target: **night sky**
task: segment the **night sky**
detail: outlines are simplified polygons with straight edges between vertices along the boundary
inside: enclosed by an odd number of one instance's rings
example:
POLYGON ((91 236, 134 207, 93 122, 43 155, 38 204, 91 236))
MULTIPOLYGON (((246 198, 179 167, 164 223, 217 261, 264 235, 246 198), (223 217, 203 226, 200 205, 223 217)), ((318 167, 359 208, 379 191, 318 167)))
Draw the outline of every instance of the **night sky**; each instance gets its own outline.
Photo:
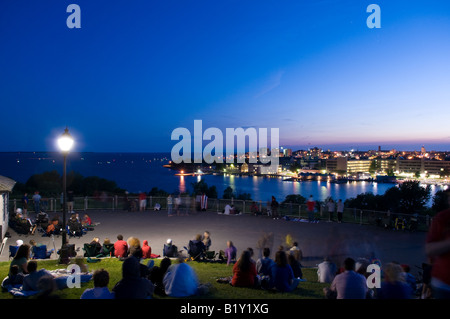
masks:
POLYGON ((297 149, 317 146, 327 149, 375 149, 380 145, 383 149, 418 150, 423 144, 427 149, 450 150, 450 1, 313 0, 135 0, 131 1, 75 0, 68 1, 32 0, 1 0, 0 5, 0 86, 1 134, 0 151, 56 151, 55 141, 67 125, 76 140, 76 151, 143 152, 169 151, 177 143, 169 138, 176 127, 185 127, 193 131, 194 120, 202 120, 204 129, 209 127, 226 128, 280 128, 280 145, 297 149), (81 7, 81 28, 69 29, 66 24, 68 5, 73 3, 81 7), (381 28, 368 29, 366 21, 370 13, 365 11, 372 2, 381 7, 381 28))

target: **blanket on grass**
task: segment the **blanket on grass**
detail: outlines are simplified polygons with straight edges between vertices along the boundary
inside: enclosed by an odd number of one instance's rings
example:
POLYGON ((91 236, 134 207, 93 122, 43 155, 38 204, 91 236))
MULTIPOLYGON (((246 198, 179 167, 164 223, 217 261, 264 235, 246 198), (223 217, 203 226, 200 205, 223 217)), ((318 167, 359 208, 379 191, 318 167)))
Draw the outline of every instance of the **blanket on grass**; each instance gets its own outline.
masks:
MULTIPOLYGON (((65 269, 58 269, 56 270, 48 271, 53 277, 55 281, 58 290, 64 289, 68 287, 67 280, 71 274, 65 269)), ((2 283, 2 288, 10 293, 14 296, 19 297, 27 297, 35 295, 39 293, 39 291, 29 290, 23 290, 23 285, 3 285, 2 283)), ((92 273, 80 273, 80 282, 83 283, 89 282, 92 278, 92 273)))

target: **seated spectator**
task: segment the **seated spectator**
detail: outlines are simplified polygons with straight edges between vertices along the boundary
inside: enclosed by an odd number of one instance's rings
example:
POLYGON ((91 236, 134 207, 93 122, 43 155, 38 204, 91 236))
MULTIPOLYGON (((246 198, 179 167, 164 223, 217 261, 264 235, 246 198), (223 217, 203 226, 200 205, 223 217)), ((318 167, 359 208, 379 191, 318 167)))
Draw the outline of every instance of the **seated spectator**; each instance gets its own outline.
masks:
POLYGON ((223 214, 227 215, 234 214, 234 212, 232 208, 229 204, 227 204, 224 209, 224 210, 223 214))
POLYGON ((377 294, 377 299, 411 299, 413 291, 411 287, 407 283, 403 281, 402 269, 401 266, 395 263, 387 263, 384 268, 384 280, 381 284, 381 288, 378 289, 377 294))
POLYGON ((192 259, 197 261, 201 260, 204 256, 206 249, 205 245, 202 241, 202 236, 199 234, 197 234, 194 240, 189 241, 188 253, 192 259))
POLYGON ((36 297, 38 299, 59 299, 59 296, 54 294, 54 293, 57 289, 57 285, 55 280, 54 280, 53 276, 42 276, 38 282, 37 287, 39 292, 36 297))
POLYGON ((255 281, 257 274, 255 263, 251 262, 251 253, 246 249, 241 255, 237 262, 233 265, 233 276, 231 282, 232 285, 236 287, 255 287, 255 281))
POLYGON ((410 272, 410 268, 409 265, 404 264, 402 265, 401 265, 403 272, 402 274, 406 283, 409 284, 413 292, 415 292, 417 288, 417 284, 416 279, 410 272))
POLYGON ((122 279, 116 284, 112 290, 115 294, 115 299, 151 299, 153 294, 154 288, 153 284, 147 279, 140 276, 140 264, 137 258, 130 256, 123 261, 122 268, 122 279))
POLYGON ((288 263, 287 254, 283 251, 278 250, 275 255, 275 265, 271 269, 271 287, 275 288, 277 291, 284 292, 290 292, 294 290, 298 285, 300 281, 299 279, 294 277, 294 274, 291 267, 288 263))
POLYGON ((291 267, 293 271, 294 277, 299 279, 303 279, 303 274, 301 268, 302 267, 300 262, 299 260, 300 250, 296 250, 293 254, 291 250, 291 252, 288 256, 288 263, 291 267))
POLYGON ((318 281, 321 283, 331 283, 334 279, 336 275, 337 271, 337 267, 335 263, 331 262, 328 257, 325 257, 323 262, 318 265, 318 272, 317 270, 318 277, 318 281))
POLYGON ((169 238, 166 243, 163 248, 163 257, 169 257, 171 258, 178 257, 178 250, 177 246, 173 244, 171 239, 169 238))
POLYGON ((227 247, 224 253, 227 260, 227 265, 228 265, 237 259, 237 250, 232 241, 227 241, 227 247))
POLYGON ((67 224, 69 233, 72 236, 77 236, 79 237, 83 235, 82 226, 81 222, 78 219, 76 215, 77 214, 72 214, 67 224))
POLYGON ((142 258, 145 259, 151 258, 151 255, 152 251, 150 246, 149 245, 147 240, 144 240, 143 242, 143 246, 141 247, 143 255, 142 258))
MULTIPOLYGON (((17 265, 19 269, 19 273, 28 274, 27 266, 29 257, 30 257, 30 246, 26 244, 21 244, 17 250, 16 254, 13 258, 10 264, 10 270, 13 265, 17 265)), ((10 271, 8 275, 12 275, 10 271)))
POLYGON ((249 247, 246 249, 246 250, 250 252, 250 256, 251 262, 255 264, 256 267, 256 262, 253 258, 254 254, 254 252, 253 248, 249 247))
POLYGON ((119 258, 123 258, 128 256, 128 247, 127 242, 123 240, 123 237, 120 233, 117 237, 117 241, 114 244, 114 255, 119 258))
POLYGON ((70 262, 76 264, 80 268, 80 272, 83 273, 87 273, 89 272, 88 265, 83 261, 85 261, 84 257, 80 256, 77 256, 70 262))
POLYGON ((205 231, 202 238, 202 241, 205 246, 206 251, 208 251, 210 249, 211 243, 211 238, 210 233, 209 231, 205 231))
POLYGON ((48 259, 54 251, 54 249, 52 249, 48 251, 46 249, 46 245, 38 244, 36 242, 33 238, 29 243, 30 243, 31 258, 34 259, 48 259), (41 250, 39 249, 43 249, 41 254, 41 250))
POLYGON ((298 242, 294 242, 292 247, 289 250, 289 254, 297 254, 296 257, 297 260, 300 261, 301 261, 303 256, 301 251, 298 246, 298 242))
POLYGON ((105 238, 102 245, 100 252, 97 256, 98 257, 107 257, 114 256, 114 246, 109 239, 110 238, 105 238))
POLYGON ((55 216, 51 221, 49 225, 47 226, 46 230, 46 234, 49 236, 53 234, 54 235, 59 235, 61 231, 61 224, 59 221, 58 217, 55 216))
POLYGON ((199 283, 198 278, 195 272, 192 267, 187 264, 180 258, 177 264, 171 265, 168 269, 163 279, 164 288, 166 295, 173 297, 186 297, 195 295, 198 293, 199 283))
POLYGON ((83 218, 81 222, 83 227, 88 227, 93 225, 92 222, 91 218, 86 214, 83 217, 83 218))
POLYGON ((168 269, 171 265, 171 259, 167 257, 164 257, 161 261, 159 266, 154 266, 154 267, 150 269, 150 273, 149 277, 150 281, 154 284, 155 290, 154 292, 159 295, 163 296, 167 295, 165 293, 165 289, 163 281, 165 275, 168 269))
POLYGON ((263 257, 257 260, 256 265, 256 267, 258 275, 265 276, 270 276, 271 271, 271 267, 274 265, 274 261, 270 258, 269 259, 270 253, 270 249, 266 247, 266 248, 263 249, 263 257))
POLYGON ((10 227, 20 234, 34 234, 35 228, 36 230, 36 225, 33 224, 30 219, 22 215, 22 209, 18 208, 16 212, 13 216, 10 217, 9 224, 10 227))
POLYGON ((2 281, 1 287, 6 290, 10 288, 18 288, 23 285, 24 274, 19 272, 19 267, 16 265, 12 265, 14 266, 11 266, 9 275, 2 281))
POLYGON ((109 272, 103 269, 98 269, 94 271, 93 276, 94 288, 89 288, 84 291, 79 299, 114 299, 114 293, 110 292, 108 288, 109 280, 109 272))
POLYGON ((102 247, 102 245, 101 245, 98 237, 94 237, 92 241, 91 240, 90 244, 95 246, 95 251, 94 255, 99 255, 101 251, 102 247))
POLYGON ((140 240, 138 238, 134 237, 130 237, 127 239, 127 243, 128 249, 130 249, 134 246, 135 247, 141 247, 140 240))
POLYGON ((344 271, 335 277, 328 292, 325 290, 327 297, 332 298, 332 294, 335 293, 337 299, 365 299, 368 290, 366 280, 364 276, 355 272, 355 261, 351 258, 346 258, 344 262, 344 271))
POLYGON ((148 277, 150 273, 150 269, 153 267, 154 261, 150 260, 147 265, 145 265, 140 262, 143 257, 143 253, 141 247, 139 246, 131 246, 129 252, 129 256, 133 256, 134 257, 139 261, 140 271, 141 277, 145 278, 149 278, 148 277))
POLYGON ((27 263, 27 270, 29 274, 24 277, 23 282, 23 290, 28 291, 39 291, 38 284, 39 281, 42 277, 47 276, 53 277, 47 270, 43 269, 37 270, 37 262, 33 260, 27 263))
POLYGON ((256 215, 260 214, 259 209, 259 208, 256 202, 253 202, 250 208, 250 210, 251 214, 256 216, 256 215))

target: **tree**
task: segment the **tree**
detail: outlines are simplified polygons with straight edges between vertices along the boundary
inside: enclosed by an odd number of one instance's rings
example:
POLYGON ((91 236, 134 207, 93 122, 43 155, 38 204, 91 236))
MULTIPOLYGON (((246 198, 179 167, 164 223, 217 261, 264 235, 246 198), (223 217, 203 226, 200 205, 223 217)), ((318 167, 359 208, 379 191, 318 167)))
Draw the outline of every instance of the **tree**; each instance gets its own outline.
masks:
POLYGON ((433 198, 433 201, 432 208, 435 212, 439 212, 448 208, 449 208, 449 205, 447 195, 444 191, 441 190, 436 192, 433 198))
POLYGON ((290 194, 292 195, 287 195, 282 203, 288 203, 301 204, 305 204, 306 202, 306 198, 301 195, 297 194, 290 194))
POLYGON ((422 211, 425 207, 431 195, 431 186, 427 185, 426 187, 422 187, 419 181, 407 181, 402 183, 399 187, 400 193, 400 209, 402 213, 414 213, 422 211))
POLYGON ((224 190, 223 197, 223 199, 231 199, 233 197, 234 193, 233 189, 229 186, 224 190))
POLYGON ((34 193, 34 191, 39 191, 42 196, 58 196, 62 191, 62 178, 60 174, 55 170, 50 171, 41 174, 35 174, 30 177, 25 184, 25 186, 29 193, 34 193))
POLYGON ((191 184, 193 188, 193 196, 198 195, 200 195, 204 193, 210 198, 217 198, 217 191, 216 186, 214 186, 208 187, 207 183, 203 180, 201 180, 197 182, 191 184))
POLYGON ((156 187, 153 187, 150 191, 148 195, 150 196, 157 197, 166 197, 170 194, 164 190, 160 189, 156 187))

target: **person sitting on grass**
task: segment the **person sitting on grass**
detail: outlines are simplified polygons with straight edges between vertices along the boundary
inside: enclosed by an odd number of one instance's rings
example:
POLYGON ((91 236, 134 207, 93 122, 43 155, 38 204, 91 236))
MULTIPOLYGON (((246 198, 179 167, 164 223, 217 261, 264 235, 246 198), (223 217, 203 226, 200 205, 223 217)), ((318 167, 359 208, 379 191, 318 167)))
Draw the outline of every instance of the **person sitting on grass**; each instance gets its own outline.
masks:
POLYGON ((299 279, 294 277, 294 274, 292 269, 288 262, 287 254, 284 251, 280 250, 275 253, 275 265, 271 269, 271 287, 278 291, 283 292, 290 292, 294 290, 298 285, 300 281, 299 279))
POLYGON ((178 253, 178 248, 177 246, 173 244, 172 239, 168 238, 170 239, 167 239, 166 244, 164 244, 163 251, 163 256, 166 257, 175 258, 173 257, 178 257, 179 251, 178 253))
MULTIPOLYGON (((10 264, 10 270, 13 265, 17 265, 19 269, 19 273, 28 274, 27 267, 28 260, 30 256, 30 246, 26 244, 23 244, 18 247, 17 251, 10 264)), ((9 275, 11 275, 11 272, 9 272, 9 275)))
POLYGON ((232 241, 227 241, 227 247, 225 251, 223 253, 223 258, 226 258, 227 262, 227 266, 231 264, 232 262, 236 260, 237 252, 237 250, 232 241))
POLYGON ((108 288, 109 280, 109 274, 107 270, 103 269, 98 269, 94 271, 93 276, 94 288, 89 288, 84 291, 79 299, 114 299, 114 293, 110 292, 108 288))
POLYGON ((183 261, 183 259, 179 257, 178 263, 170 266, 167 271, 163 279, 164 289, 167 296, 176 297, 187 297, 199 294, 199 281, 197 276, 193 268, 183 261))
POLYGON ((210 233, 209 231, 205 231, 202 238, 202 242, 203 242, 205 246, 205 249, 207 252, 210 248, 212 242, 211 239, 210 233))
POLYGON ((14 265, 10 267, 10 272, 8 276, 4 278, 1 285, 2 289, 6 291, 11 288, 18 288, 23 285, 24 274, 20 272, 19 273, 19 269, 18 265, 14 265))
POLYGON ((43 269, 37 270, 37 262, 33 260, 32 260, 28 262, 27 266, 27 270, 29 274, 24 277, 23 282, 23 288, 21 288, 25 291, 39 291, 38 284, 39 281, 42 277, 47 276, 53 278, 53 277, 47 270, 43 269))
POLYGON ((141 247, 143 255, 142 257, 143 259, 147 259, 151 258, 152 253, 152 249, 151 248, 149 245, 147 240, 144 240, 143 243, 142 247, 141 247))
POLYGON ((403 271, 400 265, 395 263, 387 263, 384 268, 384 280, 381 284, 381 288, 377 292, 377 299, 411 299, 413 295, 413 291, 411 287, 405 282, 402 273, 403 271))
POLYGON ((112 290, 115 294, 115 299, 151 299, 154 291, 154 287, 152 283, 148 279, 141 277, 140 264, 137 258, 133 256, 130 256, 123 261, 122 268, 122 279, 118 282, 116 284, 112 290))
POLYGON ((291 253, 288 256, 288 263, 291 267, 293 271, 294 277, 299 279, 303 280, 303 274, 302 269, 301 271, 302 266, 299 260, 300 252, 299 250, 298 250, 291 253))
POLYGON ((274 265, 274 261, 270 258, 270 249, 266 246, 263 250, 263 257, 258 259, 256 263, 256 266, 258 275, 263 276, 270 276, 271 271, 271 267, 274 265))
POLYGON ((248 250, 244 250, 237 262, 233 265, 233 276, 231 281, 231 285, 235 287, 255 287, 256 283, 255 280, 257 277, 257 273, 255 263, 251 259, 251 254, 248 250))
POLYGON ((344 271, 336 276, 331 284, 330 289, 324 288, 324 292, 328 299, 333 299, 335 298, 340 299, 366 299, 366 295, 368 290, 367 286, 366 279, 363 275, 356 273, 355 268, 356 263, 354 259, 350 258, 346 258, 344 262, 344 271))
POLYGON ((163 280, 166 273, 168 269, 171 265, 171 259, 167 257, 164 257, 161 261, 159 266, 154 266, 150 271, 149 280, 153 283, 155 288, 154 292, 159 295, 161 296, 165 296, 166 295, 163 280))
POLYGON ((119 258, 124 258, 128 256, 128 247, 127 242, 123 240, 123 237, 120 233, 117 237, 117 241, 114 244, 114 256, 118 257, 119 258))

